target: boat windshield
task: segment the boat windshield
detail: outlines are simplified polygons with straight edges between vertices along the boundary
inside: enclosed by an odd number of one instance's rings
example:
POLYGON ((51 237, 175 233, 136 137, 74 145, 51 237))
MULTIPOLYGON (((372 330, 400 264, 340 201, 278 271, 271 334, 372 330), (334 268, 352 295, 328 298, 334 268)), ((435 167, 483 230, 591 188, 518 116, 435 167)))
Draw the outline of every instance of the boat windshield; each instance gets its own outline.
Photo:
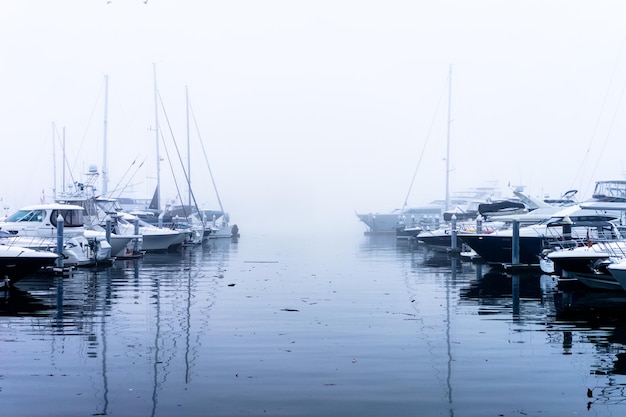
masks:
POLYGON ((6 222, 42 222, 45 217, 45 210, 20 210, 10 216, 6 220, 6 222))

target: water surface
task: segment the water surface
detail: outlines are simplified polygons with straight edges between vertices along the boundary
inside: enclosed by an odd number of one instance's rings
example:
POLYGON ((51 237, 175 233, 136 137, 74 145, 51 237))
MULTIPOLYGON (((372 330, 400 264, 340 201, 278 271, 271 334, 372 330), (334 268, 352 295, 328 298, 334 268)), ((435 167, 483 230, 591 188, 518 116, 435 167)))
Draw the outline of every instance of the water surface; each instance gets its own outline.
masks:
POLYGON ((554 278, 532 271, 516 276, 396 242, 395 238, 358 235, 319 236, 311 235, 276 236, 260 233, 243 236, 238 242, 218 240, 170 254, 148 254, 142 259, 117 261, 110 267, 77 270, 70 278, 38 276, 24 280, 0 301, 0 408, 5 416, 79 416, 102 415, 143 416, 349 416, 517 416, 624 415, 626 408, 624 352, 626 294, 558 292, 554 278))

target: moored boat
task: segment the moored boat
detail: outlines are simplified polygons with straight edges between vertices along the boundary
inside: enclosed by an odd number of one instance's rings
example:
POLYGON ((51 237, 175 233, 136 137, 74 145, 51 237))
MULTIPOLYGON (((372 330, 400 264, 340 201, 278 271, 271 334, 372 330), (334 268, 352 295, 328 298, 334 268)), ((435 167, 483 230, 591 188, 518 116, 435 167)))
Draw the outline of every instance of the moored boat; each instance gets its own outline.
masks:
POLYGON ((622 289, 626 291, 626 261, 622 260, 623 261, 613 263, 607 266, 607 269, 611 275, 619 284, 622 289))
MULTIPOLYGON (((559 213, 539 223, 519 228, 519 264, 540 266, 540 257, 544 251, 560 247, 581 246, 585 244, 590 237, 596 240, 609 238, 614 239, 620 235, 616 227, 611 221, 617 219, 613 216, 599 213, 594 210, 583 210, 576 206, 571 206, 562 209, 559 213), (568 236, 564 236, 564 228, 569 227, 568 236)), ((508 264, 512 263, 513 237, 513 228, 508 228, 488 234, 459 233, 459 237, 479 255, 485 262, 493 264, 508 264)))
POLYGON ((0 289, 4 289, 17 282, 23 278, 44 268, 54 266, 60 256, 55 253, 46 251, 39 251, 23 247, 2 243, 0 246, 0 289))
POLYGON ((63 219, 63 265, 68 266, 83 266, 92 265, 101 262, 110 261, 111 255, 111 248, 106 240, 100 239, 89 240, 85 235, 85 230, 83 218, 84 208, 80 206, 52 203, 26 206, 11 215, 4 221, 0 222, 0 230, 9 232, 11 243, 20 246, 38 250, 47 250, 56 248, 59 230, 57 228, 59 219, 63 219))

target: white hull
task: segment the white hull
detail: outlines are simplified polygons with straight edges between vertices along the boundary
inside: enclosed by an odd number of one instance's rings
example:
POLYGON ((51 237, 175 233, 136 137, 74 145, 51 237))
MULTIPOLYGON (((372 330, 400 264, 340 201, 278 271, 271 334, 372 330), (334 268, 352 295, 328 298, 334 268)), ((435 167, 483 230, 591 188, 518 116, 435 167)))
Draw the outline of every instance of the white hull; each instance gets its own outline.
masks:
POLYGON ((230 238, 233 236, 231 227, 227 226, 220 228, 210 228, 208 232, 209 233, 205 233, 205 237, 209 239, 222 238, 230 238))
POLYGON ((137 230, 142 239, 142 251, 168 251, 182 244, 189 239, 192 232, 180 230, 174 230, 167 228, 161 228, 151 225, 128 214, 122 214, 117 223, 117 229, 123 235, 130 235, 135 233, 135 221, 139 222, 137 230))
MULTIPOLYGON (((89 266, 97 263, 96 254, 85 237, 73 237, 64 239, 63 254, 63 266, 89 266)), ((6 238, 5 241, 11 245, 15 245, 37 251, 56 252, 57 246, 57 238, 19 236, 6 238)))
POLYGON ((404 228, 404 224, 400 222, 400 215, 397 213, 376 213, 360 214, 356 213, 359 220, 366 224, 370 233, 396 233, 397 229, 401 227, 404 228))
POLYGON ((620 263, 615 263, 608 266, 607 268, 610 273, 613 277, 618 282, 622 289, 626 290, 626 262, 618 262, 620 263))
POLYGON ((148 232, 142 233, 142 250, 147 251, 166 251, 183 243, 187 240, 188 234, 174 231, 167 229, 162 229, 166 233, 148 232))
MULTIPOLYGON (((116 258, 125 258, 135 256, 136 241, 141 241, 141 236, 137 235, 124 235, 110 234, 110 247, 111 257, 116 258)), ((106 240, 106 232, 91 230, 85 230, 85 237, 88 239, 93 239, 99 241, 106 240)), ((141 250, 141 245, 139 245, 137 249, 141 250)))

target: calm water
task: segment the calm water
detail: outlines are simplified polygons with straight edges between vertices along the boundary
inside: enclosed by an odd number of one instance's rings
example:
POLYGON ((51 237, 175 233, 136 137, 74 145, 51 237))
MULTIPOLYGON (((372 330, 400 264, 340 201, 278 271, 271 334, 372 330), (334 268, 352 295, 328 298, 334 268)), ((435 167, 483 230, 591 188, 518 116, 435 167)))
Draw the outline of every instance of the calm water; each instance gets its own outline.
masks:
POLYGON ((80 270, 68 278, 32 277, 0 301, 0 412, 6 416, 340 416, 618 416, 626 414, 624 347, 626 343, 626 298, 618 294, 564 294, 557 292, 554 280, 537 272, 514 277, 397 243, 395 239, 358 235, 281 237, 245 234, 238 242, 216 241, 175 254, 146 255, 142 260, 116 262, 111 268, 80 270))

